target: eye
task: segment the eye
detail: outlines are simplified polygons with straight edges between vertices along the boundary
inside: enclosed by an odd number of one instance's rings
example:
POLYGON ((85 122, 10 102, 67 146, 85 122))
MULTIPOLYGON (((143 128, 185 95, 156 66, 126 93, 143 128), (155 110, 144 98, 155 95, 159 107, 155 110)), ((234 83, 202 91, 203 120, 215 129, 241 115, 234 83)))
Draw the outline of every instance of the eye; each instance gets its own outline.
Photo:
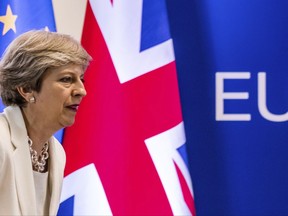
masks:
POLYGON ((67 76, 62 78, 61 77, 60 82, 67 83, 72 83, 73 79, 71 78, 73 77, 67 76))
POLYGON ((85 83, 85 79, 83 78, 81 78, 82 83, 85 83))

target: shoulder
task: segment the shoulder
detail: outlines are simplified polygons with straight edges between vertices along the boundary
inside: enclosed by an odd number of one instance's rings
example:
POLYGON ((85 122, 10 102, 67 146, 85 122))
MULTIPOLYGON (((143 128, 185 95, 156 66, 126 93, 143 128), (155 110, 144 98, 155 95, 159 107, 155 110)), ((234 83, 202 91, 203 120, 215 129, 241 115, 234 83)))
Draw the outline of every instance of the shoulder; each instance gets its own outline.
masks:
POLYGON ((4 148, 4 144, 11 143, 10 137, 11 137, 10 131, 10 127, 5 115, 6 114, 0 113, 0 138, 1 136, 0 143, 0 149, 3 149, 4 148))
POLYGON ((13 144, 12 146, 11 141, 10 128, 8 122, 5 116, 5 114, 1 113, 0 114, 0 138, 1 136, 0 143, 0 165, 2 164, 3 166, 6 157, 9 155, 9 151, 11 153, 13 150, 13 144))
POLYGON ((0 132, 2 132, 2 130, 7 130, 5 131, 9 130, 8 122, 6 118, 4 113, 0 113, 0 132))

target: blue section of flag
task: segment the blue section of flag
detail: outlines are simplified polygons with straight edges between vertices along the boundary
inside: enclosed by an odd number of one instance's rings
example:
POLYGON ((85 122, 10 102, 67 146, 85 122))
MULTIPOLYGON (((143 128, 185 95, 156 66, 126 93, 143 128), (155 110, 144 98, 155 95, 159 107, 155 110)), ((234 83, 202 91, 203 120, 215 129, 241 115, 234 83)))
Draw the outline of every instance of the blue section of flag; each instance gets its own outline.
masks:
POLYGON ((0 100, 0 112, 2 112, 5 107, 3 103, 2 102, 1 97, 0 100))
POLYGON ((43 29, 47 27, 51 31, 56 31, 56 29, 54 17, 53 8, 51 0, 41 0, 37 1, 23 0, 4 0, 0 2, 0 17, 5 16, 7 11, 7 7, 10 6, 13 15, 17 16, 15 23, 16 31, 15 33, 11 28, 6 34, 3 35, 3 29, 5 24, 2 22, 0 22, 0 51, 1 55, 10 42, 18 35, 24 32, 28 31, 32 29, 43 29))
POLYGON ((197 1, 188 1, 184 4, 174 0, 167 0, 171 17, 170 27, 175 46, 179 86, 186 132, 186 136, 197 211, 197 215, 231 215, 235 216, 252 215, 256 216, 269 215, 288 215, 287 197, 288 191, 288 146, 287 119, 282 118, 283 122, 274 122, 265 118, 259 110, 259 94, 264 92, 259 90, 259 80, 257 76, 259 72, 266 72, 267 76, 266 85, 266 104, 269 111, 278 115, 282 115, 288 111, 288 54, 287 50, 288 42, 288 17, 287 13, 288 1, 268 1, 256 0, 252 1, 246 0, 229 1, 225 0, 213 1, 209 0, 197 1), (215 72, 248 72, 252 75, 250 79, 226 79, 224 83, 224 91, 228 93, 233 92, 246 92, 250 97, 246 99, 224 99, 224 113, 251 114, 251 121, 220 121, 215 119, 215 115, 220 99, 216 100, 216 92, 218 86, 215 76, 215 72))
POLYGON ((141 44, 140 51, 142 51, 149 48, 161 43, 171 38, 170 35, 168 21, 167 13, 166 9, 166 5, 164 0, 144 0, 143 3, 142 23, 141 38, 141 44))
POLYGON ((57 140, 61 143, 62 143, 63 136, 64 132, 64 129, 60 129, 62 130, 57 131, 54 135, 57 140))
POLYGON ((70 215, 69 216, 73 215, 74 199, 75 196, 73 196, 71 197, 66 200, 62 202, 61 202, 57 215, 60 216, 66 216, 70 215))
POLYGON ((183 145, 177 149, 177 150, 181 156, 187 167, 189 167, 188 156, 187 157, 186 145, 185 144, 183 145))

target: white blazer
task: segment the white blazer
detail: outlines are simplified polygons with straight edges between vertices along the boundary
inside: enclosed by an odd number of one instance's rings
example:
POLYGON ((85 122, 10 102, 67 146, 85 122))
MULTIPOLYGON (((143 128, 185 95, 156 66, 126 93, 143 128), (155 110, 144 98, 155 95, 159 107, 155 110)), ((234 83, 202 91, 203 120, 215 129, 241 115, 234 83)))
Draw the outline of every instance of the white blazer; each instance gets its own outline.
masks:
MULTIPOLYGON (((20 108, 17 106, 10 106, 5 108, 3 113, 0 114, 0 215, 36 215, 36 202, 34 181, 27 136, 27 132, 22 114, 20 108)), ((49 190, 51 197, 49 211, 49 215, 56 215, 59 207, 60 197, 62 185, 64 169, 66 160, 65 152, 61 144, 52 136, 49 140, 49 190)))

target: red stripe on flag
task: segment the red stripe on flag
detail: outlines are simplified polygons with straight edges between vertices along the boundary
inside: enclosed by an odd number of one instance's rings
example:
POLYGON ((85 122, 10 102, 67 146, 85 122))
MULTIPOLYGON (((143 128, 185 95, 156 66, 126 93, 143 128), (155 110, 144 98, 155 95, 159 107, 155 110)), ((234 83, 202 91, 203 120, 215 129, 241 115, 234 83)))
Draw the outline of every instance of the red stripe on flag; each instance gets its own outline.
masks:
POLYGON ((194 199, 190 191, 186 181, 181 171, 176 163, 174 161, 174 164, 176 168, 180 183, 184 198, 185 201, 193 216, 196 216, 195 206, 194 203, 194 199))

